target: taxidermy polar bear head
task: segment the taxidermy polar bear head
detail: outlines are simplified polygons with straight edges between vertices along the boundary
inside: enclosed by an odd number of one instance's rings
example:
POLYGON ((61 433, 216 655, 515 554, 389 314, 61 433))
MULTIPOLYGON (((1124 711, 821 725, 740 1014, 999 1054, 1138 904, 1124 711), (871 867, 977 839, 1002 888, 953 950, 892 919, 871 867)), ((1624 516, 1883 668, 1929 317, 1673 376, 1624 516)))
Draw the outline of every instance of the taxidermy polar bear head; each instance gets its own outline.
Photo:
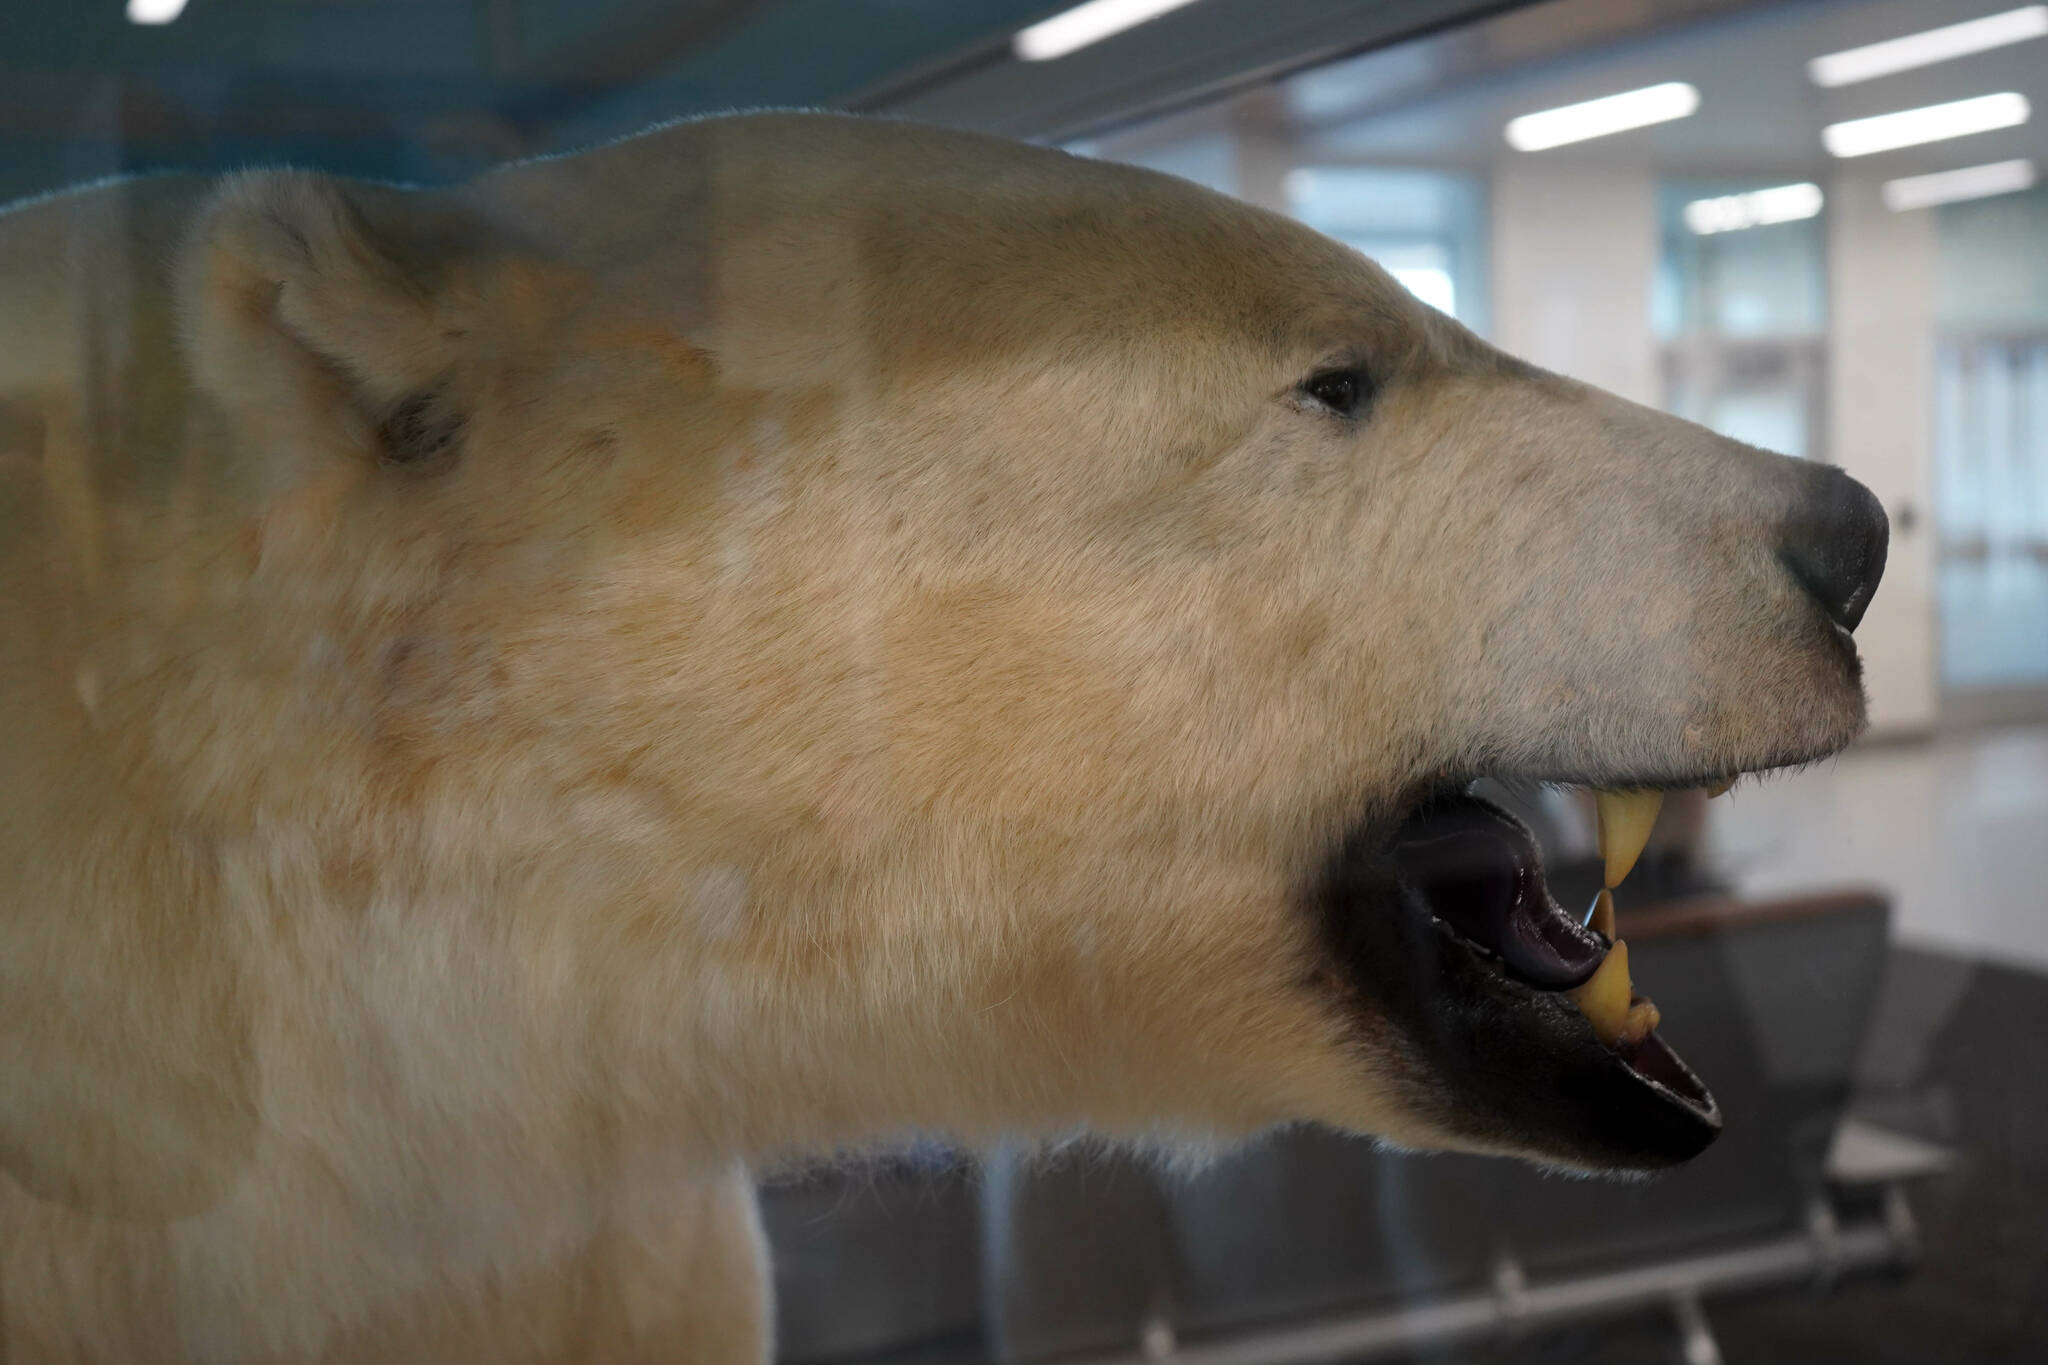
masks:
POLYGON ((757 1159, 922 1130, 1208 1136, 1312 1119, 1408 1145, 1513 1153, 1582 1168, 1643 1169, 1692 1155, 1720 1123, 1709 1094, 1659 1038, 1606 920, 1556 906, 1528 831, 1466 789, 1482 776, 1601 789, 1612 860, 1624 873, 1658 792, 1813 759, 1846 745, 1863 723, 1853 628, 1883 566, 1883 512, 1840 472, 1768 454, 1514 360, 1414 299, 1371 261, 1290 221, 1164 176, 983 138, 839 117, 776 115, 705 121, 431 193, 284 172, 110 185, 0 217, 8 290, 0 722, 11 764, 0 831, 0 1030, 10 1058, 0 1157, 33 1190, 117 1212, 202 1208, 306 1140, 339 1172, 560 1170, 618 1144, 757 1159))

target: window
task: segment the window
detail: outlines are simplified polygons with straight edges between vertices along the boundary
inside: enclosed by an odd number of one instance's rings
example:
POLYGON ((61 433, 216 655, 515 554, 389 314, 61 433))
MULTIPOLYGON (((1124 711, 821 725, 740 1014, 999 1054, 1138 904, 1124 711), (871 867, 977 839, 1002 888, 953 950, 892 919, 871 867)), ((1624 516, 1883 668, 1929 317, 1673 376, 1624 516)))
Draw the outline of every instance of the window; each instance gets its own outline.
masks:
POLYGON ((1345 166, 1304 166, 1290 171, 1285 178, 1288 210, 1303 222, 1372 256, 1418 298, 1479 331, 1486 330, 1488 319, 1484 269, 1485 241, 1484 194, 1476 178, 1426 169, 1345 166))
POLYGON ((1660 259, 1653 295, 1653 321, 1661 343, 1665 406, 1735 439, 1784 453, 1814 458, 1825 450, 1826 318, 1825 260, 1818 188, 1804 185, 1811 195, 1786 195, 1797 186, 1748 182, 1668 182, 1659 188, 1660 259), (1767 221, 1776 212, 1806 212, 1792 221, 1767 221), (1744 211, 1761 203, 1762 213, 1744 211))
POLYGON ((1936 353, 1934 441, 1941 679, 1951 693, 1973 694, 1977 707, 2024 709, 2024 695, 2048 685, 2048 193, 2036 192, 1945 206, 1937 215, 1938 313, 1943 334, 1936 353))

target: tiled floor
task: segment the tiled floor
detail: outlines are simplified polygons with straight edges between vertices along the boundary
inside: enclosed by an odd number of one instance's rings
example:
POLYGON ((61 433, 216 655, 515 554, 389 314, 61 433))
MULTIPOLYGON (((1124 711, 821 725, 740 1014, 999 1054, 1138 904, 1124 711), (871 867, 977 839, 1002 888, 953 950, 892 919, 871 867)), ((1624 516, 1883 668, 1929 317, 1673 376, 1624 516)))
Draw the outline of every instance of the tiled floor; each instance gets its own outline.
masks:
POLYGON ((2038 969, 2048 968, 2048 725, 1984 730, 1918 742, 1869 745, 1805 772, 1745 785, 1713 804, 1709 832, 1710 857, 1747 894, 1782 893, 1852 885, 1876 885, 1892 892, 1899 940, 2038 969))

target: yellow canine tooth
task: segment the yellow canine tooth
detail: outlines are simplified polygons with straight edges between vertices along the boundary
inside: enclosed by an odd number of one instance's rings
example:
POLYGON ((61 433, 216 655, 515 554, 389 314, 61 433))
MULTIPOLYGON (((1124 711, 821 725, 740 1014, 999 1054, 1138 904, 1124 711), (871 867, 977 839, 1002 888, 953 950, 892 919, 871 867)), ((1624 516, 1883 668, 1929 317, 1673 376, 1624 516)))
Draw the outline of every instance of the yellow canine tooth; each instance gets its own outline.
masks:
POLYGON ((1709 785, 1706 789, 1706 796, 1710 800, 1725 794, 1731 789, 1737 779, 1733 776, 1709 785))
POLYGON ((1626 943, 1616 942, 1591 977, 1569 992, 1570 997, 1587 1019, 1601 1042, 1610 1047, 1623 1037, 1628 1026, 1633 992, 1628 969, 1626 943))
POLYGON ((1646 843, 1661 806, 1663 795, 1660 791, 1644 790, 1621 792, 1602 790, 1596 792, 1598 844, 1605 864, 1605 887, 1618 887, 1636 863, 1646 843))
POLYGON ((1587 922, 1590 927, 1612 941, 1616 936, 1614 901, 1610 890, 1604 889, 1599 892, 1587 922))

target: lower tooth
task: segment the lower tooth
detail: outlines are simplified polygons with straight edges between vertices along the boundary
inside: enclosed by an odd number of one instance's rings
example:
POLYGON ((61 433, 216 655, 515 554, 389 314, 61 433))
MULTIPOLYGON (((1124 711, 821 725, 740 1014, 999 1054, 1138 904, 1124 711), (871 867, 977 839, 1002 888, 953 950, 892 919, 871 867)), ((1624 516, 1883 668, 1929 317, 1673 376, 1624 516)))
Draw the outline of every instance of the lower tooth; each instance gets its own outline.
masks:
POLYGON ((1630 1018, 1633 993, 1627 962, 1626 943, 1616 942, 1591 977, 1569 992, 1570 997, 1590 1023, 1595 1034, 1603 1044, 1612 1047, 1625 1036, 1630 1018))
POLYGON ((1619 1040, 1622 1044, 1632 1046, 1638 1044, 1658 1027, 1661 1021, 1661 1015, 1656 1005, 1646 997, 1639 997, 1632 1000, 1619 1033, 1619 1040))

